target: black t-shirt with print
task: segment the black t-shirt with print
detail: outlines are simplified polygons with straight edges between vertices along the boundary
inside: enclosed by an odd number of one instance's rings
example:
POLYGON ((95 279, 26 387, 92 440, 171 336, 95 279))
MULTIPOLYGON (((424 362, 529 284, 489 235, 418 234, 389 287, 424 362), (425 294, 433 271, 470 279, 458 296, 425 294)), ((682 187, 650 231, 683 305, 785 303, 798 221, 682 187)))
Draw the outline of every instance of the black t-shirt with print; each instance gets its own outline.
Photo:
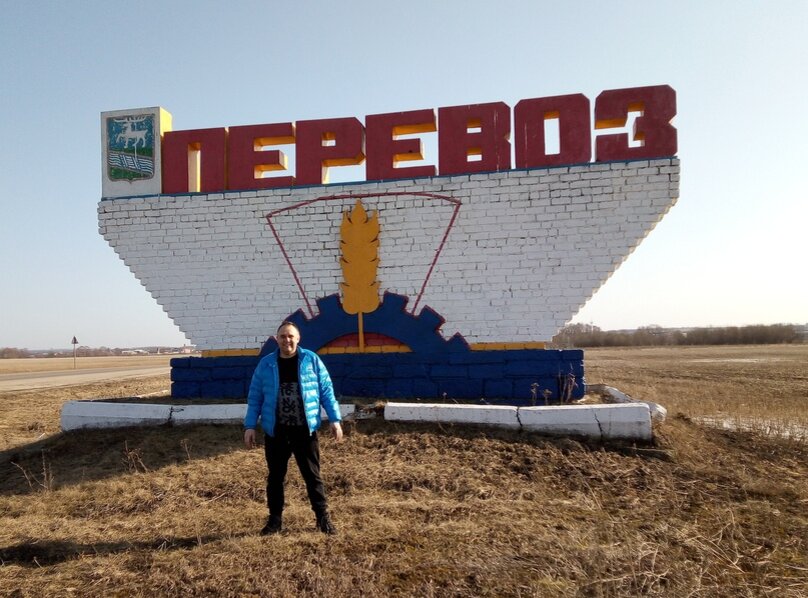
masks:
POLYGON ((298 352, 291 357, 285 358, 278 354, 279 382, 279 393, 277 407, 277 423, 286 426, 306 426, 306 420, 299 386, 298 367, 298 352))

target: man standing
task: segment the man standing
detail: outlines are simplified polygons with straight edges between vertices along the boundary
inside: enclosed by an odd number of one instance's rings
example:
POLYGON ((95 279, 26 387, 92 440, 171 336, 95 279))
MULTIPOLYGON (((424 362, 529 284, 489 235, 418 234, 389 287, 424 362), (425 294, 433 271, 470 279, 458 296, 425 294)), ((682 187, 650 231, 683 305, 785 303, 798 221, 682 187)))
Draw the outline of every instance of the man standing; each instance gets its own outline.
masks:
POLYGON ((248 449, 255 447, 256 427, 260 418, 265 435, 265 455, 268 468, 267 488, 268 522, 261 531, 262 536, 281 532, 284 501, 284 484, 289 458, 293 454, 306 485, 309 500, 316 517, 316 528, 327 535, 336 533, 328 512, 326 498, 320 472, 317 430, 320 425, 320 408, 324 408, 331 423, 331 428, 338 443, 343 436, 339 406, 336 401, 330 376, 324 364, 314 352, 298 347, 300 333, 295 324, 285 321, 280 326, 276 334, 279 349, 261 359, 252 377, 248 397, 248 405, 244 423, 244 442, 248 449))

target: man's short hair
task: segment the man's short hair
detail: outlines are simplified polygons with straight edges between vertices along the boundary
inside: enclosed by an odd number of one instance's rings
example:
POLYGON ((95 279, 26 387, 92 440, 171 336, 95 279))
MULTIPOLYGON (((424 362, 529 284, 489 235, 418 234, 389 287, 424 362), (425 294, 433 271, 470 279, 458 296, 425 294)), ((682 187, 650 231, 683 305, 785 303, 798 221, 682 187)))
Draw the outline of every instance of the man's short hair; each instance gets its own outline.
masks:
POLYGON ((276 336, 278 334, 283 327, 289 326, 294 327, 297 332, 299 337, 300 335, 300 330, 297 325, 293 322, 286 320, 284 320, 279 326, 276 332, 276 336))

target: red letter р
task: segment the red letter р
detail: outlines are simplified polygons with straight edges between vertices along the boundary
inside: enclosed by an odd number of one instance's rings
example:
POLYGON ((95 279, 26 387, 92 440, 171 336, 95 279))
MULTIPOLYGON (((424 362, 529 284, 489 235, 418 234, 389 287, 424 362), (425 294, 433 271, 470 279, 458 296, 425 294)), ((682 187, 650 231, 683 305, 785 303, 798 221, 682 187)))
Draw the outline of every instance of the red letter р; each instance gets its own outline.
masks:
POLYGON ((588 163, 591 157, 591 124, 589 100, 582 94, 567 95, 523 100, 514 107, 515 155, 515 168, 526 168, 588 163), (558 118, 559 136, 559 154, 546 154, 545 121, 554 118, 558 118))
POLYGON ((406 161, 423 160, 423 150, 421 138, 396 139, 396 136, 436 131, 436 122, 435 111, 431 109, 425 109, 404 112, 370 115, 366 116, 366 180, 398 179, 416 177, 435 176, 436 166, 430 165, 407 167, 397 167, 398 163, 406 161))
POLYGON ((627 134, 611 134, 601 135, 596 138, 596 161, 625 160, 674 156, 677 150, 677 132, 670 122, 676 114, 676 93, 669 85, 654 86, 603 91, 597 98, 595 104, 595 129, 625 127, 629 111, 642 112, 641 116, 637 117, 634 124, 633 139, 642 142, 641 146, 629 147, 627 134))
POLYGON ((510 144, 508 140, 510 133, 510 109, 504 102, 439 108, 438 138, 439 148, 439 173, 442 175, 506 170, 510 168, 510 144), (469 161, 469 156, 481 156, 481 160, 469 161), (480 131, 468 131, 475 128, 480 131))
POLYGON ((279 123, 275 124, 250 125, 230 127, 228 131, 228 189, 237 190, 294 186, 294 176, 269 177, 261 177, 263 172, 287 170, 286 156, 279 150, 262 150, 264 146, 273 145, 292 144, 295 140, 293 123, 279 123))
POLYGON ((162 148, 163 162, 163 193, 170 194, 192 192, 213 192, 222 191, 226 189, 225 172, 225 153, 226 129, 222 128, 203 129, 167 132, 164 136, 162 148))
POLYGON ((352 165, 361 164, 364 159, 364 129, 359 120, 354 117, 300 121, 296 122, 296 185, 320 185, 328 182, 327 168, 331 166, 352 165))

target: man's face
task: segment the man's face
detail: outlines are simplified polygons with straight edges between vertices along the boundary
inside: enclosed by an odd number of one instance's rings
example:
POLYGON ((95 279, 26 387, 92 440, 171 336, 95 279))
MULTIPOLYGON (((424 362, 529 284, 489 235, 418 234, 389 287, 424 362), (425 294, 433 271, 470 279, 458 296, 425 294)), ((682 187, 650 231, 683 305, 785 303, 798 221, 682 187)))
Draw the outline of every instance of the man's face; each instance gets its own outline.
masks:
POLYGON ((280 328, 277 333, 277 340, 279 347, 280 353, 282 357, 291 357, 296 353, 298 344, 300 339, 299 333, 295 327, 286 325, 280 328))

